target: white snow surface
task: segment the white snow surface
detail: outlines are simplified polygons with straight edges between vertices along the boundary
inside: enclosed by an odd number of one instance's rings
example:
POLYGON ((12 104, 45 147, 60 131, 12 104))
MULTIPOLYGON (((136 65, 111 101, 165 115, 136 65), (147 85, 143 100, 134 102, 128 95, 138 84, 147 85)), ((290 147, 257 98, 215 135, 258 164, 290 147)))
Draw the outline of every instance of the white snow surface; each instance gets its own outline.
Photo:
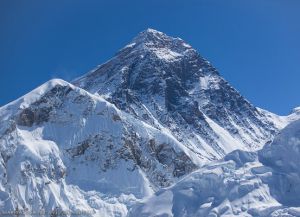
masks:
POLYGON ((113 105, 97 95, 93 95, 64 81, 56 79, 50 81, 15 101, 5 106, 0 108, 0 149, 1 153, 0 164, 1 183, 0 188, 0 209, 4 213, 18 210, 23 213, 31 214, 40 211, 49 214, 55 210, 69 214, 83 213, 87 216, 99 216, 99 212, 102 216, 126 216, 128 209, 134 201, 152 195, 160 186, 172 184, 179 178, 175 173, 189 171, 196 167, 199 160, 195 154, 182 147, 181 143, 171 136, 166 128, 159 130, 119 110, 113 105), (178 168, 180 161, 187 166, 178 168), (165 152, 172 155, 166 158, 165 152))
POLYGON ((266 217, 284 216, 293 217, 300 216, 300 171, 299 167, 300 161, 300 121, 299 120, 290 124, 277 135, 272 143, 267 144, 258 154, 254 152, 246 152, 238 150, 229 154, 221 161, 209 163, 198 170, 188 175, 170 187, 162 189, 154 194, 153 196, 137 203, 130 211, 129 216, 147 216, 152 217, 156 216, 173 217, 188 216, 186 217, 203 216, 244 216, 255 217, 253 216, 266 217))
POLYGON ((289 116, 280 116, 253 106, 246 100, 219 75, 214 68, 189 45, 179 38, 172 38, 156 30, 148 29, 137 36, 131 43, 120 50, 116 57, 76 80, 71 84, 60 79, 52 79, 24 96, 0 108, 0 214, 17 211, 29 217, 38 212, 45 212, 47 217, 61 212, 68 216, 102 216, 106 217, 145 216, 204 216, 300 216, 300 187, 299 153, 300 135, 300 109, 296 108, 289 116))
MULTIPOLYGON (((0 195, 0 206, 3 211, 19 210, 28 216, 41 210, 49 214, 54 211, 69 214, 81 213, 85 216, 154 216, 232 216, 275 216, 279 213, 299 213, 296 208, 285 208, 286 202, 280 193, 276 193, 269 185, 275 186, 273 177, 274 169, 261 164, 257 159, 252 162, 241 162, 242 166, 238 166, 231 159, 233 155, 228 155, 228 161, 219 161, 201 166, 206 162, 176 139, 168 129, 160 125, 160 130, 121 111, 101 97, 87 92, 62 80, 54 79, 6 106, 0 108, 1 126, 0 149, 1 153, 0 172, 1 176, 0 195), (155 139, 157 144, 164 144, 176 153, 183 153, 191 159, 191 163, 201 168, 195 172, 187 173, 182 180, 167 171, 173 168, 157 162, 145 169, 132 158, 121 157, 120 151, 126 152, 124 138, 129 136, 145 141, 155 139), (30 113, 25 116, 20 114, 30 108, 37 115, 40 109, 50 115, 44 120, 39 120, 39 115, 33 116, 33 123, 29 122, 30 113), (157 176, 163 175, 171 187, 165 188, 159 184, 157 176), (130 129, 134 132, 133 136, 129 133, 130 129)), ((286 171, 294 169, 291 174, 294 180, 300 180, 294 174, 299 162, 298 144, 299 135, 299 122, 294 122, 281 133, 282 137, 276 138, 270 147, 268 144, 261 155, 270 160, 261 160, 286 171), (286 154, 287 159, 282 161, 282 150, 270 153, 269 148, 287 139, 291 152, 286 154), (295 159, 285 165, 288 160, 295 159)), ((208 123, 217 133, 227 153, 243 147, 230 134, 207 117, 208 123)), ((278 125, 284 126, 294 114, 284 117, 277 117, 278 125)), ((152 152, 143 152, 140 160, 152 161, 156 158, 145 157, 152 152)), ((297 198, 292 198, 292 205, 296 204, 297 198)), ((209 144, 205 149, 209 152, 209 144)))

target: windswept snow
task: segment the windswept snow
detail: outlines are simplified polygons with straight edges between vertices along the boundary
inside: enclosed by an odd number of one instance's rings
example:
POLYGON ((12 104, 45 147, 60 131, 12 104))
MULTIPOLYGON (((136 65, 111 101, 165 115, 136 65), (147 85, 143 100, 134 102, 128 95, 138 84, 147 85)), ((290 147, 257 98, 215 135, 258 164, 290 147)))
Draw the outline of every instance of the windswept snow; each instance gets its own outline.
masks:
POLYGON ((283 205, 290 206, 300 206, 300 185, 299 187, 300 179, 300 120, 299 120, 292 123, 282 130, 272 143, 266 144, 263 149, 259 152, 260 161, 273 169, 273 178, 267 181, 272 186, 271 190, 275 198, 279 200, 283 205))
POLYGON ((172 51, 168 49, 162 48, 158 49, 153 49, 154 53, 156 54, 158 58, 168 61, 175 61, 179 57, 183 56, 182 55, 176 52, 172 51))
POLYGON ((151 197, 137 203, 130 211, 129 216, 159 216, 174 217, 185 216, 189 217, 200 216, 257 216, 261 217, 278 216, 286 216, 293 217, 300 216, 300 190, 299 186, 300 180, 300 120, 290 124, 278 134, 272 143, 267 144, 258 154, 254 152, 246 152, 238 150, 232 152, 225 156, 224 160, 207 164, 196 171, 188 175, 172 186, 161 190, 156 193, 151 197))
POLYGON ((0 208, 5 212, 16 210, 32 212, 43 210, 48 213, 56 209, 73 213, 84 212, 97 216, 97 213, 107 213, 107 216, 125 216, 131 203, 141 198, 149 196, 158 188, 172 184, 181 176, 194 170, 196 166, 182 148, 180 143, 166 132, 154 128, 119 110, 113 105, 102 98, 87 92, 66 82, 52 80, 5 107, 0 108, 1 119, 3 120, 0 124, 1 135, 0 139, 1 163, 0 171, 2 175, 0 188, 6 203, 0 203, 0 208), (11 192, 11 188, 17 190, 11 192))
POLYGON ((299 168, 300 142, 300 108, 295 108, 289 116, 280 116, 254 106, 242 96, 222 78, 215 68, 189 45, 180 38, 173 38, 153 29, 147 29, 139 34, 110 60, 77 79, 71 84, 58 78, 49 81, 22 97, 0 108, 0 214, 15 211, 31 216, 37 212, 45 212, 47 216, 61 214, 68 216, 102 216, 106 217, 145 216, 191 216, 208 217, 224 216, 275 217, 284 216, 293 217, 300 216, 300 172, 299 168))

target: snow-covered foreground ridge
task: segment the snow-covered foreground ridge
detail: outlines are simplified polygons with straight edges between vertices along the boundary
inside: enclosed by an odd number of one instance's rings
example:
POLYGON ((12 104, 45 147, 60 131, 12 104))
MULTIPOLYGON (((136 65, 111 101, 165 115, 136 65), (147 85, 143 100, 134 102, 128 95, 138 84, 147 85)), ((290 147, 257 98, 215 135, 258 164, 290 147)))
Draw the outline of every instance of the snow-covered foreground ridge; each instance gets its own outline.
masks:
POLYGON ((300 171, 299 167, 300 163, 300 121, 296 121, 288 126, 276 137, 272 143, 266 145, 263 149, 258 152, 248 152, 237 150, 225 156, 223 160, 210 163, 191 173, 172 186, 159 191, 149 198, 142 200, 130 211, 129 216, 207 216, 211 217, 222 216, 261 216, 259 217, 282 216, 292 217, 300 216, 300 171))
POLYGON ((215 68, 182 39, 170 37, 155 30, 149 29, 142 32, 128 45, 117 53, 115 57, 94 70, 70 83, 59 79, 53 79, 22 97, 0 108, 0 214, 10 214, 15 211, 30 217, 34 214, 78 216, 255 216, 298 216, 299 196, 299 136, 300 127, 296 120, 300 118, 299 107, 289 115, 283 117, 255 107, 245 99, 221 77, 215 68), (292 124, 280 132, 288 123, 292 124))

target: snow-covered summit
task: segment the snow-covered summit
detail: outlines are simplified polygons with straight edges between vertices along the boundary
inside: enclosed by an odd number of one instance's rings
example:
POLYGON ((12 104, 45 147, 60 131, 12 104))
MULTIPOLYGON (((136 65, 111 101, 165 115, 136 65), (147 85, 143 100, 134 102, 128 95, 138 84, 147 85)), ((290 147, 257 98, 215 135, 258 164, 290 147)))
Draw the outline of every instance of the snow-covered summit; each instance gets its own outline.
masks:
POLYGON ((4 109, 8 106, 18 103, 19 103, 21 107, 24 106, 26 106, 34 101, 40 97, 45 93, 56 86, 67 86, 74 87, 73 85, 61 79, 51 79, 43 84, 37 88, 31 91, 27 94, 12 102, 0 108, 1 109, 3 110, 4 109))
POLYGON ((161 46, 166 45, 169 43, 183 42, 183 40, 179 38, 176 38, 169 36, 162 32, 149 28, 139 33, 132 41, 132 43, 143 44, 145 44, 151 46, 161 46))
POLYGON ((47 82, 24 96, 6 106, 0 108, 0 202, 0 210, 4 212, 21 211, 36 212, 42 210, 49 214, 55 210, 71 212, 86 212, 88 216, 125 216, 127 211, 127 203, 152 194, 155 189, 172 184, 182 176, 194 170, 199 163, 197 156, 184 147, 181 143, 170 135, 167 130, 158 130, 135 118, 131 115, 121 111, 101 97, 93 94, 62 80, 55 79, 47 82))
POLYGON ((170 37, 165 34, 162 32, 158 31, 154 29, 149 28, 139 33, 133 40, 133 42, 139 42, 144 43, 152 41, 157 41, 170 40, 170 37))
POLYGON ((23 109, 29 106, 40 99, 43 95, 55 88, 61 87, 68 87, 73 89, 78 88, 71 84, 61 79, 51 79, 40 86, 31 91, 25 95, 1 107, 0 108, 0 115, 3 120, 6 120, 9 116, 14 114, 18 112, 18 110, 23 109))
POLYGON ((300 114, 300 107, 297 107, 293 109, 291 113, 292 114, 300 114))
MULTIPOLYGON (((94 70, 70 83, 54 78, 22 97, 0 108, 0 211, 13 211, 46 212, 53 216, 53 211, 72 213, 85 212, 87 216, 117 216, 124 217, 133 206, 131 216, 147 216, 151 213, 156 216, 162 214, 177 216, 230 216, 234 215, 253 216, 276 216, 281 202, 287 204, 282 198, 282 192, 270 192, 267 181, 272 181, 280 166, 295 169, 298 142, 288 147, 296 150, 291 156, 293 160, 289 163, 280 161, 284 149, 265 148, 265 153, 258 155, 265 166, 258 161, 256 150, 275 137, 279 130, 300 117, 298 110, 285 118, 255 107, 227 82, 220 75, 217 70, 195 50, 181 39, 172 37, 151 28, 140 33, 111 59, 94 70), (272 157, 276 157, 273 164, 267 164, 272 157), (142 206, 134 206, 140 201, 142 206)), ((284 185, 289 182, 279 178, 284 185)), ((280 211, 286 214, 291 209, 280 211)), ((278 189, 288 189, 284 186, 278 189)), ((295 202, 297 198, 290 197, 295 202)))
POLYGON ((260 148, 265 142, 271 139, 273 134, 282 126, 274 122, 275 115, 269 117, 267 112, 261 112, 248 101, 226 81, 220 76, 217 70, 194 49, 181 39, 172 37, 155 30, 149 29, 140 33, 124 48, 118 52, 116 56, 93 71, 73 81, 74 84, 90 92, 99 94, 122 110, 127 112, 157 129, 168 128, 174 137, 181 141, 188 148, 204 159, 213 159, 222 157, 227 153, 237 148, 252 150, 260 148))
POLYGON ((177 61, 185 56, 189 55, 193 55, 196 51, 188 44, 181 39, 172 37, 167 35, 166 34, 153 29, 148 29, 141 32, 126 46, 122 49, 119 53, 126 51, 132 54, 134 53, 145 56, 147 53, 153 55, 153 58, 157 58, 162 61, 170 62, 173 61, 177 61))

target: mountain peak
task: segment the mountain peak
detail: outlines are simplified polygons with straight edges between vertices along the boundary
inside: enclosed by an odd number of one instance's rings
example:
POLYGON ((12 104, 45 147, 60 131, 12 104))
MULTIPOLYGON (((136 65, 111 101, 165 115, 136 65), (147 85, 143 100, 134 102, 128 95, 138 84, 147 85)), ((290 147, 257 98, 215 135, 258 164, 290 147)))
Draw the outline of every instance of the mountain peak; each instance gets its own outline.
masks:
POLYGON ((120 50, 119 54, 121 53, 123 54, 133 53, 140 56, 145 56, 146 53, 150 53, 154 56, 163 61, 171 62, 180 60, 183 57, 189 55, 197 55, 197 53, 191 46, 181 39, 177 37, 172 37, 162 32, 149 28, 139 33, 127 46, 120 50), (126 51, 124 52, 122 53, 122 51, 126 51))
MULTIPOLYGON (((278 206, 287 206, 289 201, 283 200, 276 202, 277 198, 287 195, 295 205, 299 205, 299 168, 293 169, 298 163, 299 152, 292 150, 297 144, 291 143, 287 148, 294 153, 281 155, 284 151, 285 136, 275 140, 284 142, 263 150, 262 155, 256 153, 267 141, 271 141, 281 127, 296 119, 299 115, 290 115, 285 118, 254 107, 221 77, 213 66, 181 39, 171 37, 154 29, 148 29, 137 35, 134 40, 111 59, 87 74, 74 81, 73 85, 59 79, 53 79, 13 102, 0 108, 0 208, 3 213, 35 213, 41 210, 50 215, 57 213, 83 213, 87 216, 151 216, 158 215, 193 216, 228 215, 232 216, 270 214, 278 206), (287 176, 282 176, 283 169, 289 169, 287 176), (162 200, 164 204, 163 211, 159 210, 159 205, 162 200), (292 177, 292 182, 287 182, 287 177, 292 177), (278 184, 283 183, 279 188, 272 188, 278 184), (148 213, 150 209, 158 212, 148 213), (285 163, 291 158, 292 162, 285 163)), ((296 135, 299 131, 292 129, 281 135, 296 135)))
POLYGON ((151 34, 154 35, 152 34, 157 35, 166 35, 162 32, 151 28, 147 28, 147 29, 141 32, 142 33, 147 34, 151 34))
POLYGON ((168 40, 166 41, 168 41, 176 39, 169 36, 168 36, 164 33, 156 30, 154 29, 149 28, 141 32, 135 37, 133 41, 137 43, 142 42, 160 41, 168 40))
POLYGON ((192 49, 192 47, 185 42, 180 38, 176 37, 172 37, 162 32, 158 31, 154 29, 149 28, 141 32, 135 37, 130 45, 130 46, 135 45, 142 45, 143 47, 161 49, 179 50, 184 51, 188 49, 192 49))
POLYGON ((295 113, 298 114, 299 113, 300 115, 300 107, 297 107, 293 109, 291 113, 291 114, 295 113))

